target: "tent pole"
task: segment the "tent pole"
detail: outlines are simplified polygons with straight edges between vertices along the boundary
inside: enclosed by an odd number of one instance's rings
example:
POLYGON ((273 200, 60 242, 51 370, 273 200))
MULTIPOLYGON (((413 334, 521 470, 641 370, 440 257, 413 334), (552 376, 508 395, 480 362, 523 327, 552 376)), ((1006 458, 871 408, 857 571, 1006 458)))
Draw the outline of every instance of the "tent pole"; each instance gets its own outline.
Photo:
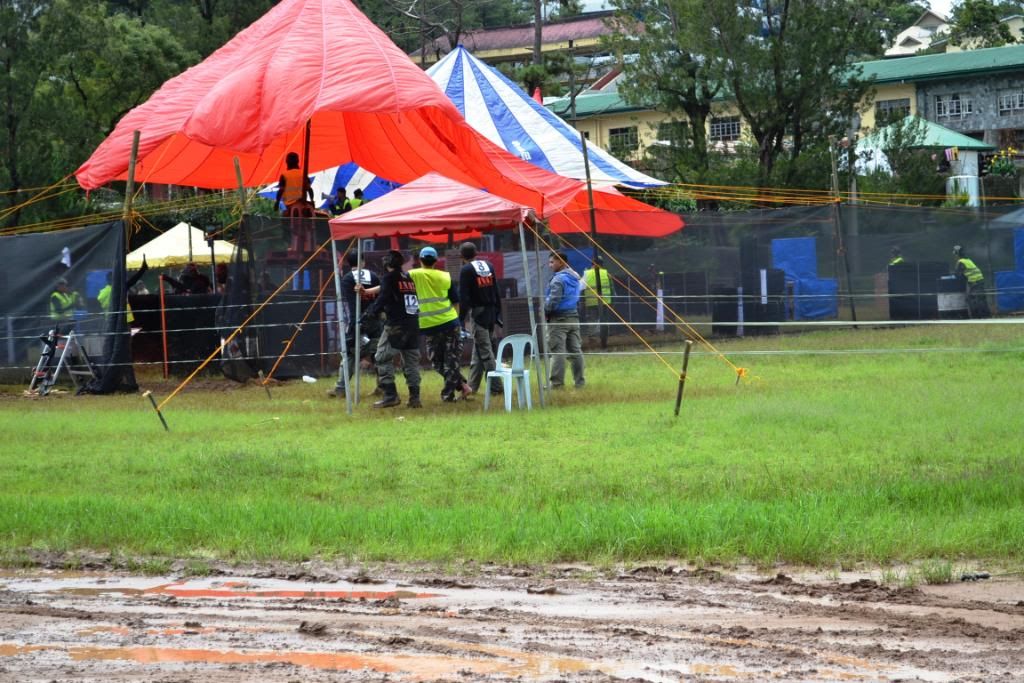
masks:
POLYGON ((345 325, 338 260, 336 240, 331 240, 334 280, 336 297, 335 302, 338 325, 339 343, 341 360, 339 370, 339 378, 345 391, 346 412, 350 415, 352 414, 352 403, 347 370, 347 344, 345 334, 345 325))
POLYGON ((130 154, 123 214, 124 229, 130 230, 130 225, 135 184, 135 173, 140 137, 140 131, 137 130, 133 132, 132 146, 130 154))
MULTIPOLYGON (((543 371, 543 376, 542 381, 545 389, 549 387, 549 366, 550 358, 547 340, 548 336, 546 315, 542 315, 541 322, 542 335, 544 339, 544 348, 542 357, 543 371)), ((543 290, 544 291, 541 273, 541 261, 539 249, 539 230, 540 226, 535 224, 536 232, 534 242, 534 252, 536 261, 536 275, 538 287, 538 299, 540 303, 541 312, 543 312, 544 300, 543 290)), ((532 310, 532 300, 530 304, 532 310)))
MULTIPOLYGON (((361 355, 361 304, 362 296, 358 291, 355 297, 355 311, 354 346, 355 390, 355 404, 358 405, 359 401, 361 367, 360 369, 361 355)), ((362 240, 357 238, 356 243, 356 261, 355 271, 353 274, 355 285, 361 285, 362 244, 362 240)))
POLYGON ((531 358, 535 374, 538 367, 542 370, 541 376, 538 376, 538 393, 541 407, 546 407, 545 403, 544 380, 543 375, 547 374, 538 362, 538 344, 536 319, 533 304, 527 255, 524 226, 522 219, 518 225, 521 250, 524 267, 525 281, 529 320, 532 340, 531 349, 531 358))

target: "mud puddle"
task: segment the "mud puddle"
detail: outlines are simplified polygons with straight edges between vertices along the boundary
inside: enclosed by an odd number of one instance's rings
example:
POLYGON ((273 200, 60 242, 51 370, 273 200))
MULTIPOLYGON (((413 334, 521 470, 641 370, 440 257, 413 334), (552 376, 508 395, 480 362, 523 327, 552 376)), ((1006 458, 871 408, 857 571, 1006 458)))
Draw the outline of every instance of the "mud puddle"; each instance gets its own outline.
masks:
POLYGON ((260 573, 196 578, 135 576, 110 572, 5 571, 0 577, 0 681, 215 682, 506 680, 592 681, 769 680, 834 681, 1024 681, 1024 583, 1010 576, 972 584, 894 590, 856 573, 827 579, 814 573, 770 576, 650 567, 602 576, 586 568, 488 569, 468 579, 383 567, 374 578, 339 579, 329 575, 290 579, 260 573))

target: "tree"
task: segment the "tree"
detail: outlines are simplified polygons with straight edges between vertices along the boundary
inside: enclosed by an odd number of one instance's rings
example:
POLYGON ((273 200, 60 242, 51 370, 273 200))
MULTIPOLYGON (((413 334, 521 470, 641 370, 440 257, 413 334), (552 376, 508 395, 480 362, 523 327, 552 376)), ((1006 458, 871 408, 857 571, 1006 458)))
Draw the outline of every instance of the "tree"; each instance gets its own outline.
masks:
POLYGON ((405 51, 425 50, 439 38, 448 44, 441 49, 453 48, 460 44, 466 32, 477 29, 522 23, 527 21, 532 11, 532 1, 528 6, 524 0, 360 0, 360 7, 368 17, 384 30, 405 51))
MULTIPOLYGON (((883 152, 888 166, 887 170, 883 168, 869 172, 859 180, 862 191, 885 193, 896 195, 942 195, 944 179, 937 171, 938 160, 933 157, 935 151, 920 148, 925 138, 925 123, 918 117, 907 117, 872 133, 868 139, 873 147, 883 152)), ((872 152, 860 152, 859 161, 867 163, 874 161, 872 152)), ((918 197, 907 201, 921 203, 918 197)))
POLYGON ((881 57, 885 49, 893 44, 897 35, 912 25, 928 7, 927 3, 920 0, 862 0, 861 5, 879 38, 876 44, 872 46, 865 46, 865 56, 874 57, 881 57))
MULTIPOLYGON (((185 50, 170 32, 126 12, 110 12, 107 4, 96 0, 55 0, 45 3, 6 3, 1 6, 5 30, 3 39, 5 72, 0 85, 4 98, 4 124, 6 134, 0 173, 9 203, 16 203, 14 192, 24 187, 48 186, 71 173, 106 136, 123 114, 146 99, 153 90, 197 60, 199 55, 185 50), (30 5, 34 13, 24 11, 30 5)), ((41 210, 35 206, 26 212, 36 220, 82 207, 73 202, 41 210)), ((23 212, 15 211, 8 218, 8 225, 20 224, 23 212)))
POLYGON ((975 48, 997 47, 1018 42, 1009 29, 1008 25, 1000 20, 1006 17, 1021 12, 1021 4, 1014 2, 995 3, 990 0, 963 0, 953 10, 952 25, 949 35, 949 42, 954 45, 975 48))
POLYGON ((703 55, 714 80, 721 82, 749 127, 758 149, 759 184, 766 185, 773 180, 785 185, 792 181, 797 167, 793 162, 786 165, 786 174, 779 179, 773 176, 777 161, 784 156, 790 163, 798 160, 810 140, 819 144, 830 135, 841 135, 870 86, 849 64, 853 57, 879 41, 863 6, 842 0, 761 0, 737 10, 735 1, 707 0, 699 24, 692 25, 691 38, 696 49, 703 55))
POLYGON ((623 60, 624 79, 619 91, 627 102, 651 106, 677 119, 666 130, 668 147, 660 154, 665 170, 671 169, 676 179, 702 182, 708 169, 708 149, 706 127, 712 104, 722 87, 712 78, 705 59, 700 53, 688 48, 692 41, 691 28, 703 12, 703 3, 697 0, 613 0, 616 12, 610 23, 613 33, 606 42, 623 60))
MULTIPOLYGON (((0 93, 3 109, 2 121, 3 135, 0 141, 0 186, 3 190, 7 208, 15 208, 21 200, 18 192, 29 183, 33 183, 37 178, 31 171, 40 148, 45 143, 31 130, 35 111, 34 92, 46 78, 46 42, 39 30, 40 19, 50 9, 47 2, 19 2, 15 0, 0 0, 0 93)), ((18 225, 21 211, 15 209, 5 222, 9 225, 18 225)))

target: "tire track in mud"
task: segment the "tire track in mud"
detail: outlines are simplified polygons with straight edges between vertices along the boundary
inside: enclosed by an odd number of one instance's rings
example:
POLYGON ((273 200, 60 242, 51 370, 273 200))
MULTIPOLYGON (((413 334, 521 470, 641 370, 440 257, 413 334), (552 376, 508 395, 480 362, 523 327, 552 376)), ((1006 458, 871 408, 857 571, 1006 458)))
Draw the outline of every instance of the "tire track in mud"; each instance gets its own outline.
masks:
POLYGON ((780 574, 772 578, 655 567, 604 576, 592 570, 486 568, 468 580, 402 567, 380 568, 381 580, 323 570, 308 572, 234 569, 231 575, 201 578, 141 577, 107 571, 68 573, 39 570, 0 573, 0 681, 179 681, 270 681, 457 680, 666 681, 691 680, 930 680, 1024 680, 1024 582, 1009 579, 969 588, 891 589, 864 578, 833 581, 780 574))

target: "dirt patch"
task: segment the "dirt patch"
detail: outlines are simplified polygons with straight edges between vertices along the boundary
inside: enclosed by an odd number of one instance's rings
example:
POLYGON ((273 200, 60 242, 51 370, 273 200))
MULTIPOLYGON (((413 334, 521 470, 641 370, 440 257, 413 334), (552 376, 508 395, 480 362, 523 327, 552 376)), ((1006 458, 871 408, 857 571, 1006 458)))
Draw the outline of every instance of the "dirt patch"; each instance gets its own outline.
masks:
POLYGON ((210 567, 211 577, 141 577, 106 567, 86 570, 33 569, 0 571, 0 681, 102 681, 109 683, 144 681, 310 682, 380 680, 557 680, 561 681, 884 680, 1024 680, 1024 581, 1008 576, 968 584, 915 588, 890 588, 860 574, 824 577, 792 570, 766 577, 749 572, 653 566, 606 572, 577 565, 539 568, 476 566, 455 577, 420 567, 383 566, 362 570, 313 564, 304 566, 210 567))

